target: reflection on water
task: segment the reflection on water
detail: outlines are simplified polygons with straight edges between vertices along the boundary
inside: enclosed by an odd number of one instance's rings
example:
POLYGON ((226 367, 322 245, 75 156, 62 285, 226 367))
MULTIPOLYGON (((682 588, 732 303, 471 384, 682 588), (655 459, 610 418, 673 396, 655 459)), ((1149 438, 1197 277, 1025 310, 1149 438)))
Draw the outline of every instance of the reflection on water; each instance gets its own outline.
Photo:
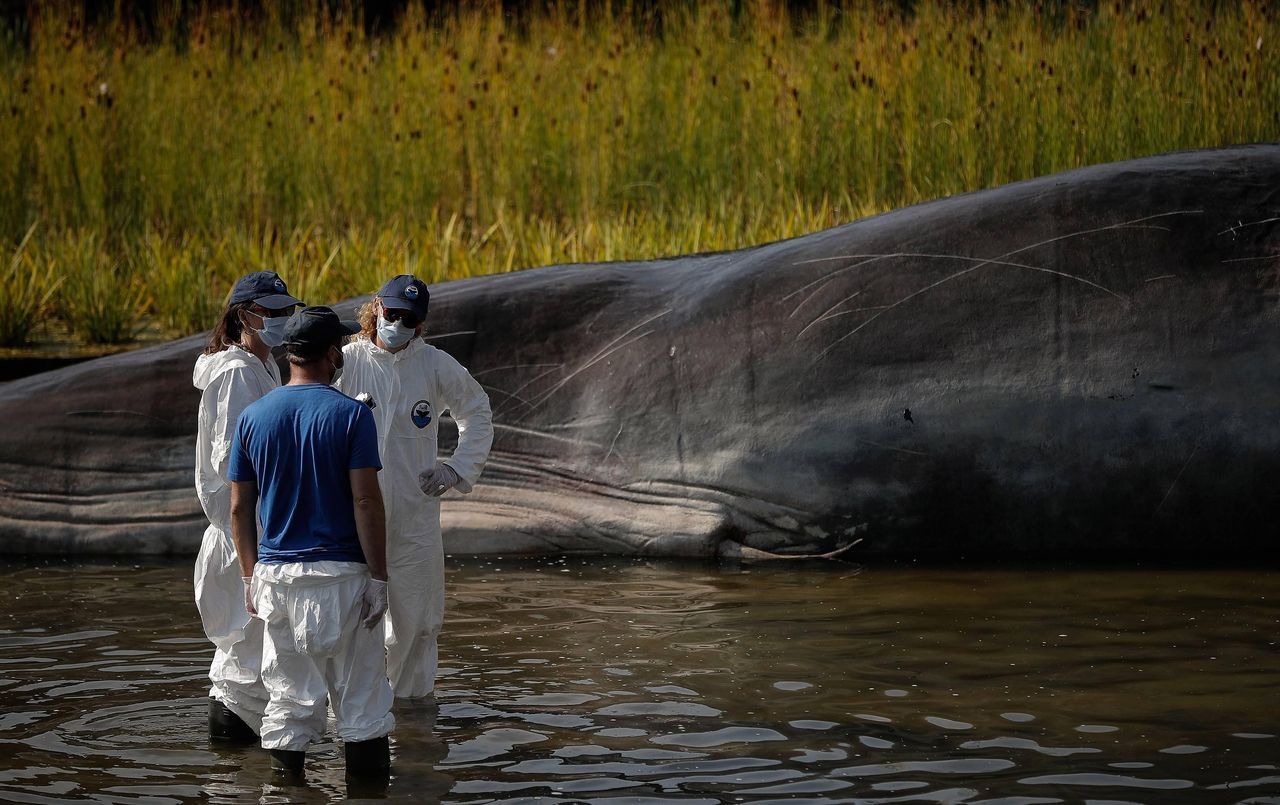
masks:
POLYGON ((189 565, 1 565, 7 603, 0 627, 0 800, 16 802, 329 802, 352 796, 404 800, 638 803, 677 800, 688 802, 1280 802, 1280 587, 1273 572, 917 570, 792 565, 727 567, 626 561, 475 562, 453 563, 438 705, 398 706, 393 779, 385 791, 348 790, 337 741, 312 748, 305 787, 277 785, 262 750, 212 747, 205 736, 207 647, 191 599, 189 565))

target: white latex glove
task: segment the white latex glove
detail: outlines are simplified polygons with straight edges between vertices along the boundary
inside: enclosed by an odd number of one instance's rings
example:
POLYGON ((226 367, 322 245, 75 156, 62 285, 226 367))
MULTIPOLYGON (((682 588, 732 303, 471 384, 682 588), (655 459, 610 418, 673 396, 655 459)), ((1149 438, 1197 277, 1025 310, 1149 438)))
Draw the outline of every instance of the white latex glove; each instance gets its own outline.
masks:
POLYGON ((256 616, 257 614, 256 607, 253 600, 252 587, 253 576, 241 577, 244 587, 244 601, 246 610, 248 614, 256 616))
POLYGON ((361 594, 361 624, 367 628, 371 629, 379 623, 388 606, 388 582, 370 578, 361 594))
POLYGON ((434 468, 419 473, 419 481, 420 487, 425 494, 432 497, 439 497, 458 484, 459 478, 455 471, 445 463, 438 463, 434 468))

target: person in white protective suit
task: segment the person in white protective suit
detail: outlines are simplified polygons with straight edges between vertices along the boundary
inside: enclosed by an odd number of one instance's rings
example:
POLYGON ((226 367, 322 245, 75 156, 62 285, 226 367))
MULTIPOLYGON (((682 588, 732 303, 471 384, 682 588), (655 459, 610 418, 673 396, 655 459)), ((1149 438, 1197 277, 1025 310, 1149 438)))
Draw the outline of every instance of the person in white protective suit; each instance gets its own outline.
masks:
POLYGON ((194 368, 193 383, 201 392, 197 431, 195 481, 199 500, 209 522, 196 559, 193 579, 196 603, 206 635, 216 648, 210 670, 209 735, 214 740, 256 742, 268 696, 260 678, 262 622, 246 615, 242 600, 242 587, 230 529, 230 487, 226 473, 231 444, 239 415, 247 406, 281 384, 280 372, 270 352, 283 342, 283 327, 299 300, 289 294, 284 282, 274 271, 244 275, 234 286, 230 299, 194 368))
POLYGON ((355 322, 342 322, 328 307, 308 307, 290 317, 284 336, 291 372, 290 381, 246 408, 239 419, 227 474, 232 483, 231 520, 242 577, 242 608, 266 621, 261 676, 270 696, 262 721, 261 745, 270 751, 275 770, 295 775, 302 773, 306 747, 320 738, 328 703, 332 704, 339 738, 344 742, 348 775, 387 775, 390 761, 388 736, 395 724, 381 627, 387 599, 384 509, 377 474, 380 468, 374 420, 368 409, 330 386, 343 364, 342 339, 360 329, 355 322))
POLYGON ((385 468, 380 477, 387 512, 387 542, 390 595, 386 632, 389 676, 397 698, 419 698, 433 695, 438 667, 438 641, 445 609, 444 559, 440 520, 440 499, 447 491, 470 492, 481 473, 494 437, 489 400, 481 386, 455 358, 421 340, 430 299, 426 284, 412 275, 399 275, 386 282, 360 314, 362 332, 345 347, 345 367, 337 388, 371 406, 377 425, 379 451, 385 468), (439 416, 448 410, 458 426, 458 443, 452 455, 441 461, 437 456, 439 416))

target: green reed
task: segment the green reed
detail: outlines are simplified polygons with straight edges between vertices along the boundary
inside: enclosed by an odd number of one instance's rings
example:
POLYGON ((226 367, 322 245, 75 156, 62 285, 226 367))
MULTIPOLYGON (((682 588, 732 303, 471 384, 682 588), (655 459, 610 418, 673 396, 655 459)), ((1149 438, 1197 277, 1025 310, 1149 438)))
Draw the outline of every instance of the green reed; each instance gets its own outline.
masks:
POLYGON ((38 273, 59 283, 57 310, 71 331, 84 342, 92 344, 113 344, 131 340, 141 329, 140 313, 149 308, 150 278, 142 277, 139 265, 114 258, 94 230, 76 230, 51 241, 50 248, 43 253, 38 273))
POLYGON ((41 274, 28 248, 36 227, 32 226, 27 231, 9 256, 0 273, 0 322, 0 345, 20 345, 28 343, 42 313, 57 287, 58 283, 41 274))
MULTIPOLYGON (((14 245, 39 221, 25 265, 40 266, 55 256, 67 287, 114 289, 136 319, 153 318, 174 334, 207 327, 236 275, 259 267, 277 270, 310 302, 369 292, 390 274, 410 269, 434 281, 557 262, 629 259, 735 247, 802 233, 891 208, 1078 166, 1185 148, 1274 139, 1280 134, 1280 62, 1274 13, 1261 3, 1217 4, 1171 1, 1037 11, 1019 3, 959 10, 951 3, 921 2, 909 16, 871 7, 791 17, 769 2, 752 3, 737 17, 720 8, 667 9, 659 32, 646 17, 547 13, 515 27, 496 10, 472 10, 430 19, 411 11, 390 34, 369 39, 348 15, 301 14, 301 23, 209 12, 185 24, 161 21, 159 39, 144 41, 124 22, 87 30, 53 4, 32 16, 28 45, 10 35, 0 50, 0 236, 14 245), (69 262, 90 231, 100 255, 69 262)), ((67 299, 58 311, 76 318, 78 303, 67 299)))

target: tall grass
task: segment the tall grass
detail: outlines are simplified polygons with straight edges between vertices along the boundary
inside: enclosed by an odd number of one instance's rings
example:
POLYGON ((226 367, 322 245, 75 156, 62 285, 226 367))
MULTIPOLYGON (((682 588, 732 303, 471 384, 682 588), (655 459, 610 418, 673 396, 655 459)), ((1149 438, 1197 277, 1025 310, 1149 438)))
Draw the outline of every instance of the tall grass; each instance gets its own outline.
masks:
POLYGON ((56 240, 45 254, 44 276, 57 278, 61 285, 58 310, 65 316, 65 322, 74 334, 89 344, 112 344, 130 340, 142 327, 141 315, 148 308, 147 287, 132 265, 113 258, 95 231, 77 229, 56 240))
POLYGON ((739 246, 816 229, 873 212, 1073 167, 1171 150, 1280 138, 1280 64, 1275 13, 1262 3, 1105 3, 1090 11, 1052 3, 1046 12, 1019 3, 969 7, 925 0, 904 15, 873 6, 792 17, 770 2, 749 3, 739 16, 707 3, 666 9, 660 30, 646 31, 646 16, 549 12, 512 24, 497 10, 471 10, 429 19, 411 10, 388 35, 369 39, 349 15, 312 12, 286 20, 209 11, 188 24, 161 20, 159 39, 145 41, 123 21, 88 30, 54 3, 33 12, 26 45, 11 35, 0 50, 0 237, 16 244, 35 220, 41 224, 30 252, 51 255, 91 231, 122 297, 137 302, 176 334, 206 327, 235 277, 248 269, 275 268, 311 302, 373 290, 387 275, 410 268, 431 281, 555 262, 633 258, 739 246))
POLYGON ((57 281, 43 275, 38 269, 27 247, 36 229, 32 225, 13 250, 0 274, 0 345, 22 345, 28 342, 41 314, 57 287, 57 281))

